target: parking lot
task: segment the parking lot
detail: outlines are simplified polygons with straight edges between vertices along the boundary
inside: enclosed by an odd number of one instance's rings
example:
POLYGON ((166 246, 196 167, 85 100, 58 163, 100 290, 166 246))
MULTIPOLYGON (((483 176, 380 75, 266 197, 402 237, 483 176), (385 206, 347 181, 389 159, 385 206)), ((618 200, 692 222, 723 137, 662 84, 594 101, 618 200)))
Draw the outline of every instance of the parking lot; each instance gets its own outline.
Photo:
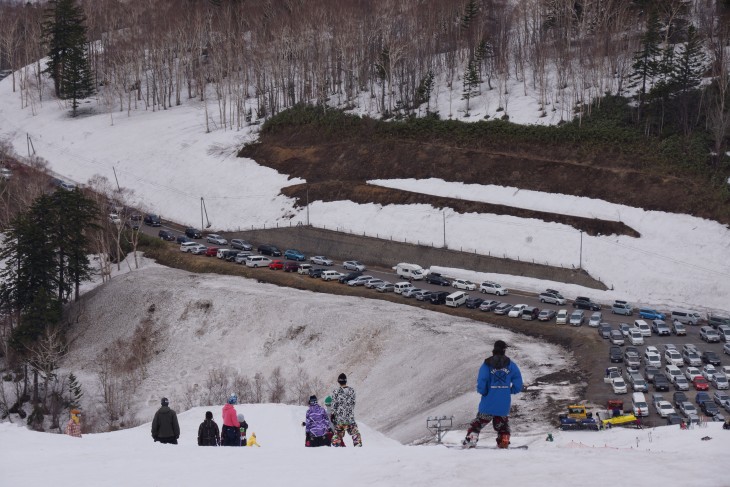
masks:
MULTIPOLYGON (((554 318, 549 322, 529 321, 495 315, 491 312, 461 307, 451 308, 441 305, 433 305, 426 301, 419 301, 392 293, 378 293, 374 290, 361 288, 354 291, 359 294, 396 301, 492 323, 532 335, 536 335, 565 346, 574 352, 583 371, 570 380, 586 381, 584 401, 604 407, 609 399, 623 399, 625 411, 631 409, 631 387, 629 383, 627 394, 615 395, 611 385, 602 381, 607 367, 616 366, 627 369, 624 363, 612 363, 609 359, 609 340, 600 337, 597 329, 586 326, 577 327, 566 325, 557 325, 554 318)), ((706 343, 699 338, 699 326, 687 326, 687 336, 652 336, 644 338, 644 344, 638 346, 639 356, 643 357, 647 346, 656 346, 663 358, 665 344, 674 344, 680 352, 685 344, 694 343, 699 351, 712 350, 724 360, 723 343, 706 343)), ((466 291, 469 295, 511 304, 524 304, 544 309, 573 311, 570 299, 565 305, 541 303, 536 295, 512 289, 506 296, 497 296, 479 293, 478 289, 466 291)), ((636 312, 631 316, 614 315, 604 304, 600 322, 609 324, 613 329, 618 329, 620 323, 632 324, 637 317, 636 312)), ((404 280, 394 273, 393 269, 368 267, 364 274, 392 283, 404 280)), ((649 384, 649 390, 645 394, 649 403, 649 416, 641 419, 645 425, 666 424, 666 420, 657 414, 650 400, 651 394, 655 392, 653 384, 649 384)), ((440 286, 419 280, 412 284, 428 291, 456 291, 451 287, 440 286)), ((342 268, 342 260, 332 258, 333 266, 313 266, 348 274, 350 270, 342 268)), ((327 283, 335 293, 342 294, 343 286, 335 280, 327 283)), ((308 277, 292 273, 290 278, 298 281, 297 287, 307 283, 308 277)), ((684 392, 694 404, 696 392, 690 383, 690 390, 684 392)), ((253 269, 263 278, 274 271, 267 269, 253 269)), ((662 393, 665 399, 672 403, 673 385, 670 390, 662 393)), ((642 360, 638 372, 644 375, 646 365, 642 360)), ((158 229, 147 229, 147 233, 155 235, 158 229)), ((288 262, 282 256, 269 258, 288 262)), ((210 257, 190 256, 192 258, 205 259, 210 257)), ((708 392, 712 395, 714 389, 711 384, 708 392)), ((264 242, 254 242, 254 254, 258 244, 264 242)), ((726 411, 720 410, 725 417, 730 416, 726 411)), ((587 318, 593 311, 586 311, 587 318)), ((628 340, 622 349, 629 345, 628 340)))

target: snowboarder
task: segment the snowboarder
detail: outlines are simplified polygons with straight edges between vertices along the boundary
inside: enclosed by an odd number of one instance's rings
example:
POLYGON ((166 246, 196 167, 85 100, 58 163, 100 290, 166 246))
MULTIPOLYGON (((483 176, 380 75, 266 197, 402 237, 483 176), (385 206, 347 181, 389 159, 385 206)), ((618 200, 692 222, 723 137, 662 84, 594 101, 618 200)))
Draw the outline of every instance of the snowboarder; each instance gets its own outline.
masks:
POLYGON ((237 394, 232 394, 229 398, 227 404, 223 407, 222 412, 223 424, 221 432, 221 446, 240 446, 240 424, 237 418, 235 407, 234 407, 237 402, 237 394))
POLYGON ((246 434, 248 425, 243 414, 240 413, 236 416, 240 426, 239 428, 240 436, 240 446, 247 446, 247 441, 246 434))
POLYGON ((328 442, 327 434, 330 426, 328 419, 326 410, 318 404, 316 395, 311 395, 309 399, 309 407, 306 413, 305 429, 306 435, 306 439, 305 446, 310 447, 330 446, 328 442))
MULTIPOLYGON (((326 410, 327 414, 328 424, 328 431, 326 434, 327 442, 327 446, 331 446, 334 433, 334 425, 332 421, 333 416, 332 407, 332 396, 327 396, 324 401, 324 406, 326 410)), ((344 442, 340 446, 345 447, 346 446, 344 442)))
POLYGON ((163 397, 161 400, 161 406, 155 414, 152 424, 151 430, 152 436, 154 441, 166 444, 176 444, 180 434, 180 429, 175 411, 168 407, 169 403, 168 399, 163 397))
POLYGON ((334 434, 332 440, 332 446, 338 447, 344 445, 344 434, 346 432, 352 436, 353 445, 357 447, 362 447, 362 439, 356 422, 354 416, 354 412, 356 397, 355 390, 347 385, 347 376, 342 372, 338 377, 338 381, 339 387, 333 391, 332 395, 333 399, 333 416, 332 421, 335 427, 334 434))
POLYGON ((493 421, 493 428, 498 434, 496 442, 499 448, 508 448, 510 441, 510 429, 508 419, 511 403, 511 395, 521 392, 523 385, 521 374, 517 365, 505 356, 507 345, 503 340, 497 340, 494 345, 492 356, 486 359, 479 369, 476 389, 482 396, 476 417, 471 423, 465 439, 462 443, 463 447, 470 448, 476 446, 480 432, 485 425, 493 421))
POLYGON ((205 420, 200 424, 198 432, 198 446, 219 446, 220 440, 219 428, 213 419, 213 413, 208 410, 205 414, 205 420))
POLYGON ((71 416, 66 426, 66 434, 70 436, 75 437, 82 438, 80 423, 80 416, 81 412, 77 408, 70 411, 71 416))
POLYGON ((247 446, 252 447, 254 446, 259 447, 261 446, 257 441, 256 437, 255 432, 252 432, 251 437, 248 439, 246 447, 247 446))

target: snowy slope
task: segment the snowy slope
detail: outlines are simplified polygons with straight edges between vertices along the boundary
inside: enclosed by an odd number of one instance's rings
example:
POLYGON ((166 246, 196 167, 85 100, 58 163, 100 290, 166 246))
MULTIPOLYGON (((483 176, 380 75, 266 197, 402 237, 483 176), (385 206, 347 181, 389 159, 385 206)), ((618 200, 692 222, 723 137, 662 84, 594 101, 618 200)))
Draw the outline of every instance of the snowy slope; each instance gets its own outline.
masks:
MULTIPOLYGON (((719 422, 684 432, 675 426, 643 430, 615 429, 602 432, 554 432, 554 442, 546 442, 544 434, 513 437, 513 444, 529 444, 529 450, 502 451, 489 449, 464 451, 437 446, 403 446, 391 441, 362 424, 364 448, 304 448, 301 423, 305 408, 266 404, 239 406, 262 448, 202 448, 195 445, 195 435, 206 410, 210 409, 219 423, 220 407, 197 408, 178 415, 182 432, 179 446, 163 445, 151 441, 148 423, 137 428, 111 433, 85 435, 82 439, 32 432, 16 424, 0 423, 0 468, 3 485, 52 485, 58 487, 113 486, 188 486, 237 484, 267 486, 319 486, 323 485, 374 486, 429 486, 498 485, 507 486, 582 485, 599 487, 625 484, 675 486, 701 485, 720 486, 730 484, 724 459, 730 447, 730 431, 723 431, 719 422)), ((483 443, 492 444, 494 434, 485 432, 483 443)), ((447 440, 455 440, 461 434, 453 433, 447 440)))

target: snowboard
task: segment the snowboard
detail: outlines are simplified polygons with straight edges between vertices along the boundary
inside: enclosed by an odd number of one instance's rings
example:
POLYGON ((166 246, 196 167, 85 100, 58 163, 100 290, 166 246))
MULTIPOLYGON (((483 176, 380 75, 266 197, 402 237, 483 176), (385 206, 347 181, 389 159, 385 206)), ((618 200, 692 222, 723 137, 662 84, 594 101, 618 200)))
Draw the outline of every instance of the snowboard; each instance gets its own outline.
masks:
POLYGON ((509 446, 509 447, 505 449, 497 447, 496 445, 478 445, 474 447, 465 447, 461 445, 443 445, 449 448, 462 450, 479 449, 505 450, 513 449, 526 450, 528 449, 528 445, 509 446))

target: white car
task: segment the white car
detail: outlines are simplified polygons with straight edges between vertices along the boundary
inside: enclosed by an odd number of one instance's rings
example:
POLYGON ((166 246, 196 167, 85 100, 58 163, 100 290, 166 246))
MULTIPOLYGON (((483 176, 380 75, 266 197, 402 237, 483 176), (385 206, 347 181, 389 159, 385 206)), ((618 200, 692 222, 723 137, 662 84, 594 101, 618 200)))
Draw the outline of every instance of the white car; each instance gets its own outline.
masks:
POLYGON ((362 263, 358 261, 350 260, 352 261, 347 261, 343 262, 343 267, 348 270, 355 271, 363 272, 366 268, 366 266, 362 263))
POLYGON ((691 382, 695 377, 702 375, 700 370, 698 368, 689 366, 685 369, 684 373, 687 380, 691 382))
POLYGON ((561 309, 557 312, 556 319, 556 324, 566 324, 568 320, 568 311, 565 309, 561 309))
POLYGON ((526 304, 518 304, 513 306, 510 310, 508 314, 508 316, 513 318, 520 317, 522 313, 522 309, 523 310, 529 306, 526 304))
POLYGON ((629 342, 633 345, 643 345, 644 342, 643 337, 641 331, 635 328, 632 328, 629 332, 628 339, 629 337, 629 342))
POLYGON ((723 344, 723 352, 726 354, 730 355, 730 342, 723 344))
POLYGON ((481 293, 485 293, 499 295, 503 296, 509 294, 508 289, 504 288, 500 284, 489 281, 481 282, 479 289, 481 293))
POLYGON ((690 387, 690 384, 684 376, 681 375, 674 378, 674 384, 675 388, 679 391, 688 391, 690 387))
POLYGON ((372 278, 367 281, 364 284, 365 287, 371 289, 375 288, 387 282, 383 280, 378 278, 372 278))
POLYGON ((622 377, 614 377, 611 381, 612 388, 615 394, 625 394, 628 392, 626 383, 622 377))
POLYGON ((726 409, 730 408, 730 395, 727 393, 717 391, 713 393, 713 399, 716 404, 726 409))
POLYGON ((330 271, 323 272, 321 276, 321 279, 325 281, 335 280, 339 280, 339 278, 344 276, 345 274, 332 270, 328 270, 330 271))
POLYGON ((676 414, 676 411, 668 401, 658 401, 655 405, 656 411, 661 417, 666 418, 670 414, 676 414))
POLYGON ((215 234, 210 234, 206 236, 206 241, 217 245, 227 245, 228 243, 227 239, 224 238, 219 235, 215 234))
POLYGON ((667 349, 664 354, 664 358, 666 363, 670 363, 678 367, 684 366, 684 362, 681 356, 677 350, 673 349, 667 349))
POLYGON ((455 288, 459 289, 472 291, 476 289, 476 284, 470 281, 462 279, 456 279, 452 281, 452 286, 455 288))
POLYGON ((401 293, 401 297, 409 298, 414 297, 415 294, 424 290, 414 287, 404 289, 401 293))
POLYGON ((680 411, 685 417, 690 418, 692 415, 697 416, 697 410, 694 405, 690 402, 688 401, 684 401, 686 402, 682 402, 679 406, 680 411))
POLYGON ((121 225, 122 221, 118 214, 116 213, 110 213, 109 216, 109 221, 114 224, 117 225, 121 225))
POLYGON ((618 330, 613 329, 610 333, 609 337, 611 344, 620 346, 624 345, 625 341, 623 336, 621 332, 618 330))
POLYGON ((645 365, 649 365, 657 367, 661 367, 661 359, 659 354, 648 350, 645 352, 644 359, 645 365))
POLYGON ((594 328, 598 327, 602 320, 602 313, 600 312, 593 312, 589 319, 588 326, 594 328))
POLYGON ((369 275, 363 275, 347 282, 348 286, 362 286, 367 282, 372 279, 374 279, 374 277, 369 275))
POLYGON ((207 251, 208 247, 202 244, 196 244, 196 245, 190 248, 189 252, 196 255, 200 255, 204 254, 207 251))
POLYGON ((706 364, 703 368, 701 374, 708 382, 712 381, 713 377, 718 373, 714 366, 710 364, 706 364))
POLYGON ((726 390, 730 388, 730 382, 729 384, 728 379, 724 374, 716 373, 710 381, 714 388, 718 390, 726 390))
POLYGON ((333 261, 323 256, 314 256, 310 258, 310 263, 318 265, 331 266, 333 265, 333 261))
POLYGON ((183 252, 189 252, 195 247, 199 245, 198 242, 190 241, 186 242, 182 242, 180 246, 179 250, 183 252))

